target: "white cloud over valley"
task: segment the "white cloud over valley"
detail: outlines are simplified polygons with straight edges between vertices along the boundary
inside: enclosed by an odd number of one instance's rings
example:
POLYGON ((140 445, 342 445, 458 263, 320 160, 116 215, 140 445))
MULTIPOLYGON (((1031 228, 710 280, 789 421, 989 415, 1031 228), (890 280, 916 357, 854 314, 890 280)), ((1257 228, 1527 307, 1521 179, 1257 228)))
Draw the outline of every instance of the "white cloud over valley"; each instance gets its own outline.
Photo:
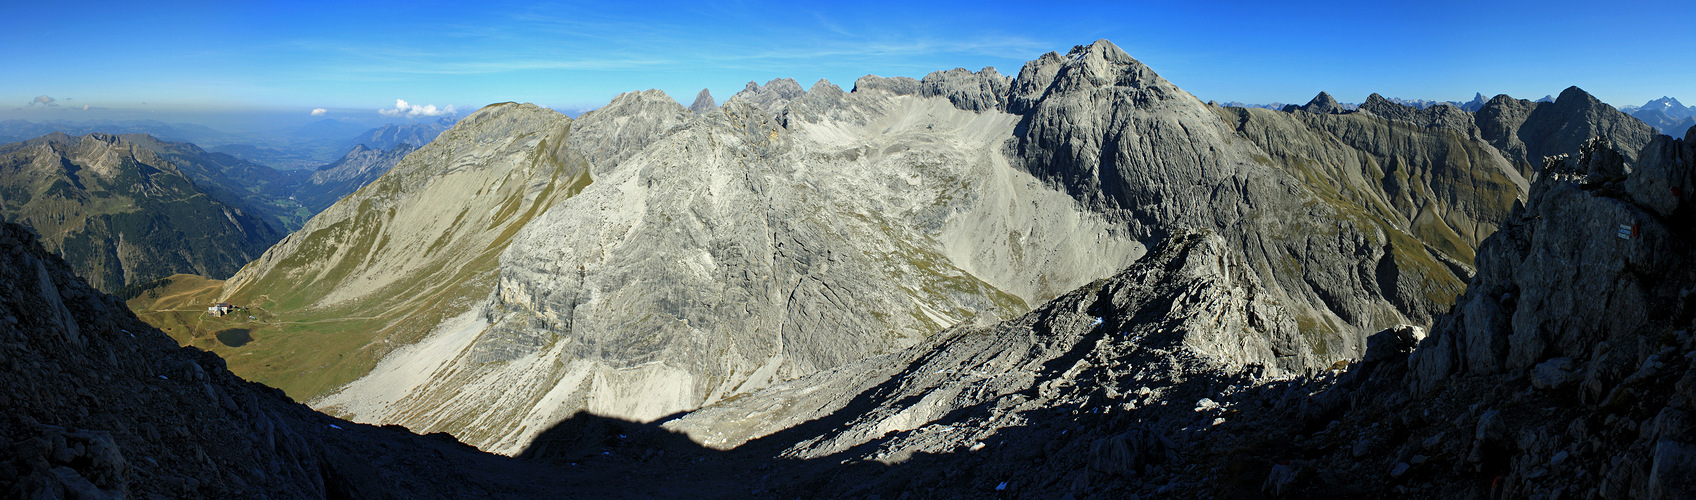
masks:
POLYGON ((385 116, 405 117, 410 118, 455 115, 455 108, 451 105, 439 108, 432 104, 426 105, 413 105, 402 99, 397 99, 394 108, 379 109, 379 113, 385 116))
POLYGON ((325 116, 329 111, 325 108, 316 108, 311 111, 311 116, 325 116))

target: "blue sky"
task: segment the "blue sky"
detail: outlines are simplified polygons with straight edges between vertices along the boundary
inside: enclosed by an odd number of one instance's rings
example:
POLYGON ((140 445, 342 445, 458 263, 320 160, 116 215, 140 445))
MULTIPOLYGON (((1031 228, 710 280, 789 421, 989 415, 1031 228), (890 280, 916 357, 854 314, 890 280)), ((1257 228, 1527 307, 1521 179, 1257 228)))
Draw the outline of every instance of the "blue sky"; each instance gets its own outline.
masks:
POLYGON ((658 88, 686 103, 704 86, 721 101, 750 82, 790 76, 806 87, 823 77, 847 89, 862 74, 921 76, 933 70, 994 66, 1007 75, 1041 54, 1106 37, 1204 101, 1303 102, 1322 89, 1347 102, 1358 102, 1374 91, 1390 97, 1466 100, 1475 92, 1537 98, 1575 84, 1616 105, 1637 104, 1666 94, 1696 102, 1695 7, 1688 0, 1655 2, 1502 2, 1481 6, 1468 2, 1094 2, 1088 3, 911 1, 887 3, 642 2, 553 4, 491 0, 475 2, 91 2, 87 3, 13 2, 3 9, 0 37, 9 68, 0 80, 0 118, 61 118, 178 113, 269 113, 306 117, 321 107, 325 116, 381 120, 375 111, 403 99, 415 105, 455 106, 461 114, 492 101, 527 101, 567 110, 595 107, 624 91, 658 88), (39 95, 53 98, 51 105, 32 103, 39 95))

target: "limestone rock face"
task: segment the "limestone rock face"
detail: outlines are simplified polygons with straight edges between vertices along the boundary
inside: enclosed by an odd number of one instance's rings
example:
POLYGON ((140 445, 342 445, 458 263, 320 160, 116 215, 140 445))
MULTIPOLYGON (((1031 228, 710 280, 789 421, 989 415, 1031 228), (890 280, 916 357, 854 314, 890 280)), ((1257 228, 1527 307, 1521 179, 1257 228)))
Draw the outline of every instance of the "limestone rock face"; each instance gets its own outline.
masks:
POLYGON ((788 78, 777 78, 769 81, 764 85, 759 85, 751 81, 746 85, 745 89, 726 100, 727 105, 731 100, 741 100, 769 114, 774 116, 780 113, 785 104, 802 96, 805 92, 795 80, 788 78))
MULTIPOLYGON (((780 456, 795 459, 902 456, 954 452, 991 437, 1019 415, 1039 415, 1046 409, 1124 397, 1157 388, 1166 401, 1193 402, 1213 394, 1195 389, 1239 377, 1276 377, 1307 373, 1320 367, 1293 319, 1265 293, 1255 274, 1225 239, 1209 232, 1178 235, 1128 269, 1067 294, 1027 314, 993 326, 958 326, 918 346, 761 390, 743 398, 706 408, 665 424, 712 448, 731 448, 782 431, 771 440, 790 446, 780 456)), ((1192 413, 1187 406, 1170 408, 1179 414, 1192 413)))
MULTIPOLYGON (((1368 112, 1318 114, 1208 107, 1105 40, 1032 60, 1010 81, 991 70, 934 72, 923 80, 864 76, 850 93, 824 80, 805 92, 791 79, 750 86, 712 113, 695 114, 656 90, 626 94, 575 121, 536 120, 537 131, 490 126, 498 108, 488 108, 405 161, 395 172, 556 172, 524 164, 517 152, 546 151, 552 165, 579 165, 586 178, 565 173, 568 196, 540 188, 513 204, 473 195, 461 229, 408 229, 453 250, 383 251, 366 260, 270 257, 257 264, 301 282, 346 271, 373 279, 340 282, 304 304, 364 294, 393 270, 431 261, 473 273, 467 279, 428 273, 429 283, 467 283, 448 292, 424 287, 432 320, 396 324, 431 325, 427 334, 415 331, 354 382, 315 394, 314 406, 366 422, 397 423, 422 431, 446 431, 487 450, 516 454, 546 428, 580 411, 644 422, 922 343, 950 325, 1008 317, 1138 261, 1150 247, 1191 231, 1212 232, 1242 264, 1226 266, 1296 325, 1302 340, 1196 336, 1185 341, 1220 353, 1242 345, 1325 363, 1362 356, 1367 334, 1405 323, 1428 324, 1472 276, 1472 250, 1523 196, 1526 181, 1463 113, 1447 107, 1421 111, 1385 101, 1368 112), (498 266, 448 255, 499 255, 498 266), (476 151, 463 157, 428 151, 476 151)), ((386 198, 442 201, 409 193, 431 184, 417 180, 386 198)), ((1246 355, 1223 355, 1231 366, 1274 363, 1246 355)), ((358 206, 367 195, 357 194, 337 206, 358 206)), ((362 247, 329 239, 323 248, 362 247)))
MULTIPOLYGON (((1028 175, 1011 168, 997 146, 1011 135, 1017 118, 1003 113, 962 111, 949 100, 869 91, 849 94, 824 81, 779 110, 787 124, 742 99, 732 98, 719 111, 686 121, 619 163, 595 163, 595 183, 521 230, 502 259, 499 285, 484 305, 316 405, 366 421, 398 422, 420 430, 447 430, 486 449, 516 454, 541 430, 580 411, 644 421, 920 342, 933 333, 958 322, 1009 316, 1133 261, 1144 252, 1139 242, 1028 175), (387 373, 417 365, 439 367, 428 381, 396 385, 387 373), (472 414, 477 426, 462 424, 472 414)), ((657 108, 609 106, 575 121, 576 133, 655 119, 657 108)))
MULTIPOLYGON (((1690 416, 1696 409, 1696 272, 1691 269, 1694 204, 1682 194, 1696 168, 1689 142, 1661 136, 1639 151, 1634 170, 1625 173, 1625 159, 1609 136, 1589 138, 1579 152, 1546 159, 1526 201, 1477 249, 1477 273, 1465 293, 1410 354, 1370 355, 1340 376, 1296 379, 1264 417, 1245 412, 1227 418, 1248 421, 1258 439, 1274 444, 1321 427, 1325 430, 1294 439, 1299 450, 1274 452, 1268 460, 1316 470, 1351 471, 1322 478, 1276 479, 1279 489, 1299 498, 1347 488, 1367 496, 1396 494, 1437 497, 1543 497, 1576 493, 1603 498, 1686 498, 1694 494, 1696 426, 1690 416), (1283 412, 1295 425, 1274 423, 1283 412)), ((1188 456, 1219 456, 1217 447, 1188 456)), ((1232 438, 1216 434, 1207 442, 1228 442, 1232 438)), ((1236 454, 1255 456, 1254 445, 1236 454)))
POLYGON ((898 95, 914 95, 920 92, 920 82, 911 78, 899 76, 888 78, 871 75, 867 75, 856 80, 853 91, 857 93, 869 91, 883 91, 898 95))
MULTIPOLYGON (((1470 132, 1474 120, 1472 116, 1456 107, 1445 104, 1427 107, 1422 109, 1388 100, 1375 93, 1369 96, 1366 102, 1360 105, 1359 110, 1390 120, 1409 122, 1426 127, 1441 127, 1470 132)), ((1475 137, 1475 133, 1468 136, 1475 137)))
POLYGON ((606 174, 610 169, 672 131, 689 117, 691 112, 662 91, 651 89, 646 91, 625 93, 616 97, 607 106, 580 115, 570 134, 570 145, 573 151, 587 159, 596 177, 606 174))
MULTIPOLYGON (((1603 363, 1600 345, 1623 359, 1641 359, 1649 355, 1635 339, 1655 331, 1669 330, 1683 305, 1673 298, 1688 294, 1683 288, 1696 279, 1689 271, 1690 247, 1677 236, 1688 231, 1675 222, 1687 218, 1692 208, 1687 195, 1696 166, 1689 143, 1663 136, 1643 150, 1640 168, 1621 183, 1612 168, 1591 163, 1620 163, 1606 139, 1589 141, 1575 163, 1550 160, 1546 175, 1534 185, 1532 200, 1480 248, 1479 277, 1458 301, 1454 315, 1443 319, 1413 359, 1416 387, 1428 390, 1453 373, 1487 374, 1525 370, 1550 358, 1561 357, 1603 363)), ((1603 386, 1618 381, 1601 379, 1603 386)))
POLYGON ((952 70, 932 72, 920 81, 920 95, 924 97, 945 97, 959 109, 976 112, 1005 109, 1008 88, 1012 79, 996 72, 994 68, 985 68, 976 74, 960 67, 952 70))
MULTIPOLYGON (((1159 241, 1176 228, 1212 228, 1244 251, 1245 258, 1303 323, 1324 356, 1358 357, 1365 333, 1408 321, 1426 321, 1443 301, 1461 291, 1471 243, 1455 237, 1448 256, 1424 243, 1437 241, 1437 233, 1415 236, 1415 218, 1433 226, 1436 215, 1418 213, 1414 206, 1427 206, 1442 215, 1450 202, 1483 209, 1485 220, 1499 220, 1523 190, 1513 177, 1500 175, 1501 163, 1476 142, 1361 114, 1321 115, 1208 107, 1104 40, 1062 56, 1052 53, 1027 64, 1013 85, 1012 109, 1028 109, 1012 151, 1020 167, 1068 191, 1082 203, 1119 220, 1147 242, 1159 241), (1426 162, 1433 147, 1471 153, 1446 165, 1421 167, 1477 182, 1458 197, 1443 198, 1409 191, 1384 170, 1402 162, 1426 162), (1371 127, 1384 130, 1393 140, 1364 136, 1371 127), (1401 202, 1399 211, 1390 200, 1402 196, 1421 199, 1401 202), (1035 104, 1023 104, 1027 98, 1043 90, 1035 104)), ((1470 233, 1476 233, 1472 218, 1461 218, 1470 233)))

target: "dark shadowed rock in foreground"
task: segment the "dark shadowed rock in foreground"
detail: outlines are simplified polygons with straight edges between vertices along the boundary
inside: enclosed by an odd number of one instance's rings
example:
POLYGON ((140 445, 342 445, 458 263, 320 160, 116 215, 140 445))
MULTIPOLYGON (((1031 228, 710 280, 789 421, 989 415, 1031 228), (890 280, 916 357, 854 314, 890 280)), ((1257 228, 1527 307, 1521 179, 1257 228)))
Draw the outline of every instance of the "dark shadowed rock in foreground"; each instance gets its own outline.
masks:
POLYGON ((542 468, 479 452, 444 435, 418 436, 398 428, 380 428, 334 419, 289 400, 279 391, 235 378, 216 355, 184 347, 134 317, 119 300, 89 287, 20 225, 4 224, 0 233, 0 352, 0 407, 7 409, 0 419, 0 494, 13 498, 195 497, 404 498, 447 496, 532 496, 564 491, 542 468))
POLYGON ((1297 497, 1331 493, 1456 498, 1689 498, 1696 493, 1696 348, 1696 228, 1696 150, 1687 142, 1662 136, 1640 151, 1638 169, 1625 176, 1623 158, 1606 139, 1590 140, 1578 154, 1548 159, 1527 203, 1478 249, 1478 273, 1466 292, 1413 353, 1366 361, 1329 380, 1296 381, 1282 399, 1298 426, 1267 432, 1260 450, 1237 452, 1264 459, 1266 490, 1297 497))

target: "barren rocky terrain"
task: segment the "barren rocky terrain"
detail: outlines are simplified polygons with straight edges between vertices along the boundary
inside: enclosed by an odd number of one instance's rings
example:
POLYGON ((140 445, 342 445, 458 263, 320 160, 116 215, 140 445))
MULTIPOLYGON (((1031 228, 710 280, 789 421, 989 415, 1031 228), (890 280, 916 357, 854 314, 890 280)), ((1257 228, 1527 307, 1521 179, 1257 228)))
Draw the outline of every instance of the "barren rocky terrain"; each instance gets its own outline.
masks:
POLYGON ((1571 87, 1549 103, 1496 96, 1471 113, 1449 105, 1415 109, 1374 95, 1352 110, 1325 94, 1282 111, 1204 104, 1106 40, 1033 59, 1014 76, 955 68, 918 78, 864 76, 848 91, 827 81, 752 83, 720 105, 704 91, 688 109, 659 90, 627 93, 575 119, 530 104, 496 103, 469 116, 365 187, 338 201, 227 281, 162 288, 129 303, 171 332, 147 327, 114 298, 92 291, 16 225, 4 233, 8 407, 0 480, 16 495, 371 496, 1037 497, 1190 498, 1357 496, 1679 498, 1691 495, 1696 462, 1689 418, 1696 378, 1696 276, 1690 273, 1696 129, 1673 139, 1571 87), (205 299, 233 301, 245 314, 209 322, 164 303, 205 299), (212 344, 237 329, 249 338, 212 344))

